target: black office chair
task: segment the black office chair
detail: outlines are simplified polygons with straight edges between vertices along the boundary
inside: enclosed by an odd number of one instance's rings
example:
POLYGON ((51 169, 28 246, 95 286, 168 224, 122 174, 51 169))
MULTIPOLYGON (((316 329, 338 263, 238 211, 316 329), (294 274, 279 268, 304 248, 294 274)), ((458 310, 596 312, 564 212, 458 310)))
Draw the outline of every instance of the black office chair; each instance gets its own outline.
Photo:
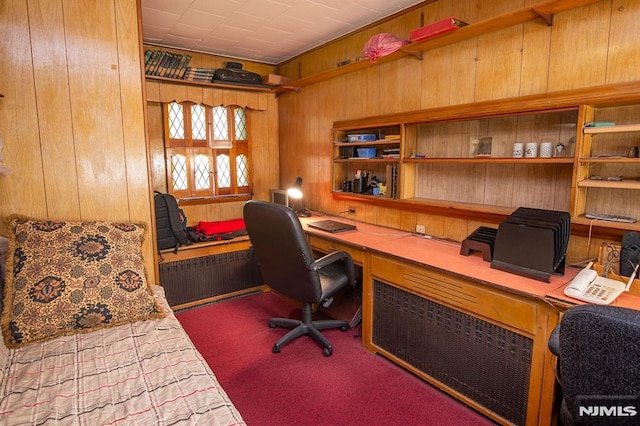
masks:
POLYGON ((343 332, 348 329, 348 321, 332 320, 312 321, 313 306, 321 303, 348 285, 354 286, 354 268, 352 259, 349 254, 343 251, 337 251, 315 260, 300 222, 293 210, 278 204, 252 200, 246 203, 243 210, 244 219, 253 249, 257 256, 265 283, 278 293, 302 303, 302 320, 283 318, 271 318, 268 325, 273 328, 278 326, 292 329, 275 343, 272 349, 274 353, 279 353, 283 345, 303 335, 307 334, 323 346, 323 355, 329 357, 332 353, 332 344, 318 331, 330 328, 340 328, 343 332))
POLYGON ((640 311, 611 306, 585 305, 571 308, 565 313, 560 323, 553 331, 549 340, 549 348, 557 357, 556 373, 562 389, 563 398, 560 413, 560 420, 563 425, 581 424, 586 425, 640 425, 640 311))

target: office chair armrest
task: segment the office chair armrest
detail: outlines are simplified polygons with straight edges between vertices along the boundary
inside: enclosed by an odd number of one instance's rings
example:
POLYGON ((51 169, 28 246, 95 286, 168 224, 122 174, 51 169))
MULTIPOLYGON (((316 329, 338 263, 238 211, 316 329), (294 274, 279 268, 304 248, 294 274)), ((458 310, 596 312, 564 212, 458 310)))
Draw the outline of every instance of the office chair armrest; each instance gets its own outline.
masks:
POLYGON ((548 346, 551 352, 557 357, 560 355, 560 343, 559 339, 560 331, 560 324, 559 324, 555 326, 555 327, 552 331, 549 337, 548 342, 548 346))
POLYGON ((353 261, 351 257, 347 252, 341 251, 336 251, 328 254, 316 260, 308 266, 313 271, 317 271, 328 265, 336 262, 340 260, 343 260, 346 268, 346 272, 349 279, 349 283, 351 286, 355 286, 355 271, 353 261))

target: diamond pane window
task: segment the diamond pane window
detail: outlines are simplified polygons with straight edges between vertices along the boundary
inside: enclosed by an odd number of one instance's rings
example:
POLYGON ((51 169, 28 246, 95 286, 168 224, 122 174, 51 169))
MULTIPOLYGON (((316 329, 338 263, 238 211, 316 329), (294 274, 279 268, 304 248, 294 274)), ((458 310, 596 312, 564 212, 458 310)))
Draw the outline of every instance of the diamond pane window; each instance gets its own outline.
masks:
POLYGON ((209 157, 201 154, 202 155, 198 155, 194 158, 195 176, 195 184, 196 190, 204 190, 210 188, 210 170, 209 157))
POLYGON ((202 105, 192 105, 191 108, 192 137, 193 139, 202 140, 206 140, 207 136, 206 131, 206 118, 205 107, 202 105))
POLYGON ((185 136, 184 131, 184 122, 183 107, 180 103, 173 102, 169 104, 168 112, 169 124, 169 130, 170 138, 175 139, 184 139, 185 136))
POLYGON ((213 140, 228 140, 229 138, 227 116, 227 111, 225 107, 221 106, 213 107, 213 140))
POLYGON ((174 190, 187 190, 187 167, 186 156, 182 155, 173 155, 171 158, 171 167, 172 185, 174 190))
POLYGON ((235 140, 247 140, 247 124, 245 110, 237 106, 234 110, 235 132, 235 140))
POLYGON ((217 184, 218 188, 227 188, 231 186, 231 178, 230 157, 225 154, 219 154, 216 159, 217 167, 217 184))
POLYGON ((237 186, 241 187, 250 185, 249 184, 248 159, 248 157, 244 154, 237 156, 236 161, 237 186))

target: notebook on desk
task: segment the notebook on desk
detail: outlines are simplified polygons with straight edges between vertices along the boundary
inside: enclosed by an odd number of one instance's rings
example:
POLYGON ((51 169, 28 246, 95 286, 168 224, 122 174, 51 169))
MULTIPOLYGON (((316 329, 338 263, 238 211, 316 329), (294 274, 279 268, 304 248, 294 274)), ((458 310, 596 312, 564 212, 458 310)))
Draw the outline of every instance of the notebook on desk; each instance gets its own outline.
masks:
POLYGON ((338 221, 330 220, 322 220, 320 221, 311 222, 307 225, 310 227, 332 233, 342 232, 356 229, 355 225, 344 223, 338 221))

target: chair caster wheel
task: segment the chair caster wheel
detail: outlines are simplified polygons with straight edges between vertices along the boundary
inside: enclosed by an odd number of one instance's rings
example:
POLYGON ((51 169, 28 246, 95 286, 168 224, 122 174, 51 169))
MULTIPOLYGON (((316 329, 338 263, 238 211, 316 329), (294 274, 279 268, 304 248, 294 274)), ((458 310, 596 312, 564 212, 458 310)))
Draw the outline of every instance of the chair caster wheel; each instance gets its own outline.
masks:
POLYGON ((324 348, 323 351, 323 355, 326 357, 328 357, 332 355, 332 348, 330 347, 328 348, 324 348))
POLYGON ((272 349, 272 352, 278 354, 276 353, 280 353, 281 349, 279 345, 275 344, 274 345, 272 349))
POLYGON ((340 329, 343 333, 344 332, 348 330, 348 326, 346 325, 344 325, 340 327, 340 329))

